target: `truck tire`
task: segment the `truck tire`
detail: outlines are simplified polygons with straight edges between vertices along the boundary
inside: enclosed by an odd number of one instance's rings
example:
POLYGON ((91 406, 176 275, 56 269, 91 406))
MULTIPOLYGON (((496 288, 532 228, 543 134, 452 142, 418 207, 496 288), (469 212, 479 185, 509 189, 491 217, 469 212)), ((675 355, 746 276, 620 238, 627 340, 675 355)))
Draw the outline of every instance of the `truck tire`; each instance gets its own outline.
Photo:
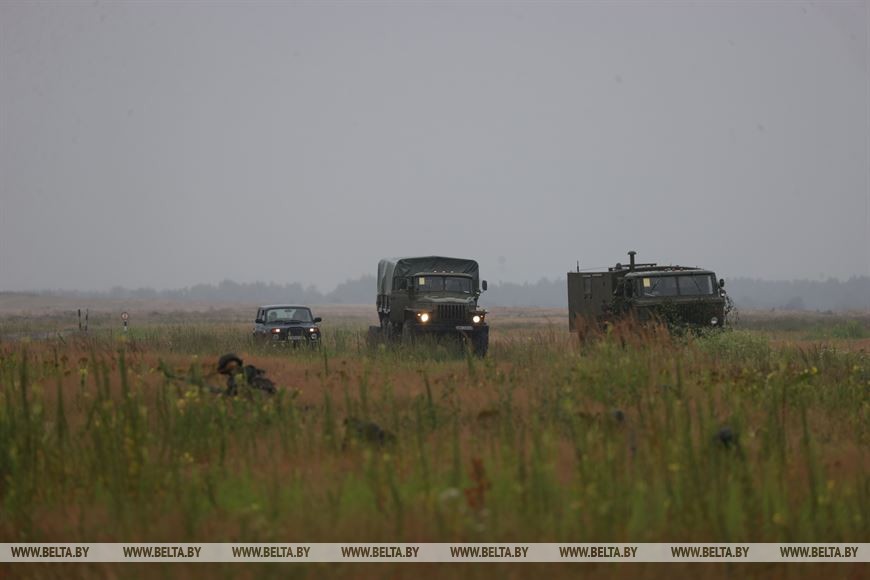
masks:
POLYGON ((484 327, 472 336, 472 343, 473 353, 480 358, 486 357, 488 350, 488 327, 484 327))
POLYGON ((366 341, 367 345, 371 348, 376 348, 380 344, 384 343, 384 335, 382 327, 378 326, 369 326, 368 331, 366 337, 366 341))
POLYGON ((407 345, 411 345, 415 343, 416 330, 412 323, 407 323, 402 326, 401 337, 402 344, 407 345))
POLYGON ((380 328, 383 342, 388 344, 393 342, 400 334, 401 328, 391 322, 388 318, 384 318, 380 328))

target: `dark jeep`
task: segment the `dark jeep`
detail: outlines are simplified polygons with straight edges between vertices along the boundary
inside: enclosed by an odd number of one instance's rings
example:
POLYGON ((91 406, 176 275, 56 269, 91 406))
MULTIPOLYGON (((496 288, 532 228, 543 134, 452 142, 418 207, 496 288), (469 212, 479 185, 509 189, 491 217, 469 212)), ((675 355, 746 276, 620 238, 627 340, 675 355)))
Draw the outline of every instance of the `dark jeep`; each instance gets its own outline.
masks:
POLYGON ((318 323, 323 320, 319 317, 314 317, 309 307, 298 305, 269 305, 258 308, 253 333, 254 339, 277 345, 290 345, 294 346, 306 345, 312 347, 319 346, 321 339, 321 332, 318 323))

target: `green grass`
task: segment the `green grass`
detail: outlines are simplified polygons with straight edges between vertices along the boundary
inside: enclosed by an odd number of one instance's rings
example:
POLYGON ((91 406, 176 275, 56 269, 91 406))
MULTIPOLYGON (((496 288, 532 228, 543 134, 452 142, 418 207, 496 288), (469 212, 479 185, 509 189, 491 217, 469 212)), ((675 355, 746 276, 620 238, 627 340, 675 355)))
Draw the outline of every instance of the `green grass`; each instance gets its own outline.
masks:
POLYGON ((6 345, 0 348, 0 538, 4 541, 454 541, 828 541, 864 541, 870 531, 867 460, 870 372, 866 355, 827 348, 777 349, 755 332, 728 332, 682 340, 614 336, 583 345, 557 329, 507 333, 493 342, 490 358, 481 360, 446 345, 405 345, 394 348, 367 348, 360 327, 332 327, 320 351, 292 351, 254 345, 240 325, 153 326, 122 335, 104 332, 85 338, 6 345), (210 394, 206 387, 222 383, 210 370, 218 354, 235 350, 267 370, 281 388, 279 396, 227 399, 210 394), (351 441, 345 450, 342 419, 348 415, 374 421, 396 435, 396 445, 381 449, 351 441), (727 446, 720 438, 723 427, 735 434, 727 446))

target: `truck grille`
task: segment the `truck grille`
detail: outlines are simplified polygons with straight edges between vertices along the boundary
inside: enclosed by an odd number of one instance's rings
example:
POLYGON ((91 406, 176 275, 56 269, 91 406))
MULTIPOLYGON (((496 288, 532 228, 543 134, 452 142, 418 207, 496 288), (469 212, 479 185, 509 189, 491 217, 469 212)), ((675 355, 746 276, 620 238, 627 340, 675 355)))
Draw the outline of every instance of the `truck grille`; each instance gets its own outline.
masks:
POLYGON ((437 306, 437 316, 436 320, 445 321, 457 321, 464 322, 467 318, 467 309, 465 305, 457 304, 442 304, 437 306))
POLYGON ((301 336, 303 333, 303 329, 298 327, 292 327, 288 328, 288 335, 291 336, 301 336))

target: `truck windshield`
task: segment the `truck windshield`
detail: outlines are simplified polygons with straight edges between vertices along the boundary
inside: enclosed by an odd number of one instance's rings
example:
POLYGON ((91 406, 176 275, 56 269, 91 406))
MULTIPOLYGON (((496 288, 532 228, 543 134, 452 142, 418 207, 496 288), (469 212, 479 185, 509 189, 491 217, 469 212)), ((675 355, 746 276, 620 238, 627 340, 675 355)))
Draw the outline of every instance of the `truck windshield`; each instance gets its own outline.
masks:
POLYGON ((469 278, 454 276, 416 276, 415 280, 417 287, 420 291, 441 291, 463 293, 472 293, 472 280, 469 278))
POLYGON ((304 322, 312 322, 312 318, 310 310, 306 308, 273 308, 267 310, 265 318, 267 323, 282 321, 283 322, 293 321, 304 322))
POLYGON ((680 295, 710 295, 714 293, 715 286, 713 281, 714 277, 708 274, 701 275, 679 276, 678 281, 680 295))
POLYGON ((714 277, 709 274, 700 275, 666 276, 654 276, 644 277, 638 280, 639 292, 641 297, 690 296, 704 296, 714 294, 715 287, 714 277))
POLYGON ((678 296, 677 278, 673 276, 651 276, 640 279, 640 295, 644 297, 678 296))

